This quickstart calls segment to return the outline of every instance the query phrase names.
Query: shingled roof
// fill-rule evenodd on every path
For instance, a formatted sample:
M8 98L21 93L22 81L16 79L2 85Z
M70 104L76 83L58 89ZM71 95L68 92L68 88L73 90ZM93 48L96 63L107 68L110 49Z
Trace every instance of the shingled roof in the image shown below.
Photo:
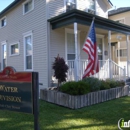
M130 11L130 7L120 7L122 8L118 8L110 11L108 13L109 16L115 15L120 13L124 13L125 12Z

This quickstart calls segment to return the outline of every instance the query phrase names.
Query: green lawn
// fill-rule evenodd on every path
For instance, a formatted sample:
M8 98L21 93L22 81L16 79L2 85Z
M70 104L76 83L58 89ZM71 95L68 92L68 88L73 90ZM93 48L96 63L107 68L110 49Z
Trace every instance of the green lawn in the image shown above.
M40 101L40 115L39 113L40 119L39 117L40 125L40 130L118 130L117 124L119 119L122 118L126 121L130 120L130 97L125 97L103 103L102 103L76 110L72 110L67 108L62 107L52 104L42 101ZM33 116L28 114L19 113L8 111L4 111L0 110L0 130L33 130Z

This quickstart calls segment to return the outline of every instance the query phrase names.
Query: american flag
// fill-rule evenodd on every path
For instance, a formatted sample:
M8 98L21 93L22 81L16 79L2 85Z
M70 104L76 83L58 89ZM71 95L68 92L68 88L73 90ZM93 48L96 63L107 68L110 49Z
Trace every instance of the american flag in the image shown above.
M98 56L97 49L96 40L95 29L94 20L93 20L90 27L88 34L88 35L83 46L83 50L88 54L88 64L83 75L83 78L88 77L98 72L99 72L99 65Z

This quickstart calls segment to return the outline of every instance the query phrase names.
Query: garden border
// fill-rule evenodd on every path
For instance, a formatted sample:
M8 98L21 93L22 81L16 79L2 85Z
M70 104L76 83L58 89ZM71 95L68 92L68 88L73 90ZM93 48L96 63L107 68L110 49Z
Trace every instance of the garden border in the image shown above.
M91 92L87 94L83 95L79 95L75 96L60 92L60 91L45 89L41 89L40 92L40 97L41 99L51 103L57 104L61 106L67 107L72 109L76 109L81 108L87 106L91 106L91 105L103 102L114 99L129 95L129 87L127 84L126 86L118 87L105 90L95 91L97 92Z

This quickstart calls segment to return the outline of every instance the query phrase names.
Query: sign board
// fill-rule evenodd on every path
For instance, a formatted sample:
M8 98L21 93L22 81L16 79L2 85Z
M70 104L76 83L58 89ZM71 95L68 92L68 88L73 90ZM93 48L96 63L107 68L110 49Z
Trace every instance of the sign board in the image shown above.
M8 66L1 72L0 73L0 109L2 110L6 110L20 112L34 114L34 124L38 125L38 107L39 109L38 104L39 91L38 82L38 73L36 72L16 72L14 68L9 66ZM39 129L34 129L37 130ZM36 125L35 127L37 127Z

